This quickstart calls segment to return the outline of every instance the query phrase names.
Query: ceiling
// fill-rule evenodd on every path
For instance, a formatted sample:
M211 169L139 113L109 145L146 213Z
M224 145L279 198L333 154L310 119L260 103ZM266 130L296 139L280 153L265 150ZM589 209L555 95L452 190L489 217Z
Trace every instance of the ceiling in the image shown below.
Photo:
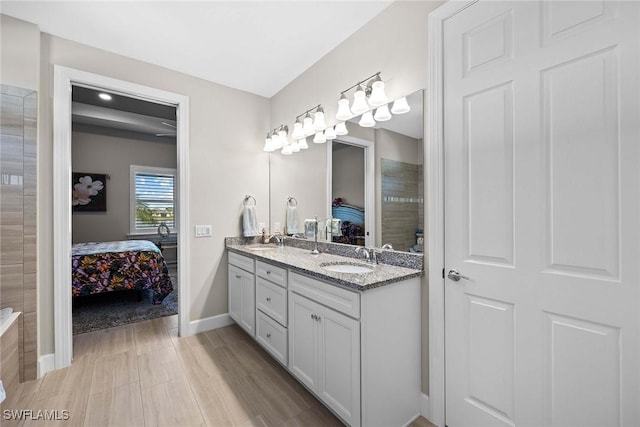
M234 88L267 97L271 97L374 17L390 4L391 0L309 1L51 1L1 1L0 10L4 14L37 24L40 31L181 72Z

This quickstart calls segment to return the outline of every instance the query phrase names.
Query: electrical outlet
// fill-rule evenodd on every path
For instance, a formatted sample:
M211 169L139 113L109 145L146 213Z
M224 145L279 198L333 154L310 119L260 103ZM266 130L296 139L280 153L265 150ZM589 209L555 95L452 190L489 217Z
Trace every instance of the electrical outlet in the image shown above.
M281 223L279 222L275 222L273 226L273 232L276 233L280 233L282 232Z
M212 235L212 225L196 225L195 228L195 237L211 237Z

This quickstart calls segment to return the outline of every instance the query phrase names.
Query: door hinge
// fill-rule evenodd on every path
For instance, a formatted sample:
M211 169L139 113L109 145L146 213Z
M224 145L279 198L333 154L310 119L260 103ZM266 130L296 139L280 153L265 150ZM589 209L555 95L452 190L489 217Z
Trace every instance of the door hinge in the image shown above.
M442 277L444 280L445 276L445 270L443 267L442 272Z

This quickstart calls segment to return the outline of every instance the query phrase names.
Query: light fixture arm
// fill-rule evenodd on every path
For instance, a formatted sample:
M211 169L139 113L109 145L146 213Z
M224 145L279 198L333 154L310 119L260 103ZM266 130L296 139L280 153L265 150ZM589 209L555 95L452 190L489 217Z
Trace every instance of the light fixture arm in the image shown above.
M322 109L321 104L319 104L309 109L295 117L296 122L300 117L302 117L311 112L315 110Z
M354 88L364 83L369 81L374 78L380 76L381 72L379 71L364 79L360 81L349 87L341 92L339 93L342 95ZM367 85L368 88L371 85Z

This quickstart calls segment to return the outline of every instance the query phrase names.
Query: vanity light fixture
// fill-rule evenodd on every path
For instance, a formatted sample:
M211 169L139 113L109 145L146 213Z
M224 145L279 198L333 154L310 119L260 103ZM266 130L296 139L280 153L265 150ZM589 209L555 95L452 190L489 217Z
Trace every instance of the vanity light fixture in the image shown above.
M338 110L336 116L337 120L345 121L351 118L353 114L349 107L349 101L343 92L341 94L340 99L338 102Z
M377 75L372 79L371 88L371 93L368 100L369 104L373 107L378 107L387 103L388 101L384 88L385 88L385 83L381 79L379 74L375 74Z
M327 127L325 121L324 116L324 112L323 108L319 105L316 110L314 117L313 125L315 130L318 131L322 131Z
M337 136L341 136L346 135L348 134L348 130L347 130L345 122L340 122L342 123L338 123L335 127L335 132Z
M302 122L299 117L297 117L295 122L292 134L292 138L296 139L300 139L305 137L304 131L303 130L303 126Z
M309 148L307 141L307 140L306 136L305 138L302 138L297 141L298 142L298 146L301 150L305 150Z
M371 111L368 111L363 114L362 115L359 124L362 127L371 127L375 126L376 123L374 119L373 115Z
M324 132L327 140L331 140L335 139L337 135L336 134L335 128L332 126L333 127L328 127Z
M276 149L273 144L271 137L271 135L268 131L266 135L264 149L262 149L266 152L272 152L276 150Z
M313 120L310 115L308 111L304 118L303 123L304 121L303 127L303 131L305 136L310 136L314 134L315 130L313 124Z
M293 151L290 145L286 145L282 148L281 153L284 155L290 155L294 152Z
M323 131L322 131L315 133L315 136L313 140L314 143L319 143L317 144L324 143L327 141L327 140L325 135Z
M393 104L391 109L391 113L396 114L402 114L406 113L410 111L410 107L407 101L406 97L402 97L396 100L395 100Z
M289 146L292 152L295 153L299 152L300 150L300 148L298 140L295 140L289 144Z
M353 104L351 108L352 113L356 115L363 113L369 109L369 105L367 103L366 98L366 94L365 90L362 85L358 85L358 87L354 95L354 99Z
M112 100L112 96L106 93L99 93L98 96L101 99L105 101L110 101Z
M390 120L392 116L389 110L388 105L389 104L384 104L376 109L374 116L375 121L379 122L382 121L386 121Z
M284 125L281 125L278 131L279 142L282 147L288 143L287 137L288 131L288 126Z

